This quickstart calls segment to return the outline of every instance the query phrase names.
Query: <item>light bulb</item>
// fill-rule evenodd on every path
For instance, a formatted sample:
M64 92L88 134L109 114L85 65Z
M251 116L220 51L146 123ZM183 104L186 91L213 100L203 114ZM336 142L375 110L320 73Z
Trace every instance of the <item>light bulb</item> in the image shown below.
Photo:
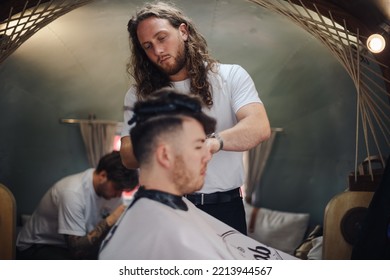
M367 38L367 46L369 50L373 53L379 53L383 51L385 47L385 41L383 37L379 34L373 34Z

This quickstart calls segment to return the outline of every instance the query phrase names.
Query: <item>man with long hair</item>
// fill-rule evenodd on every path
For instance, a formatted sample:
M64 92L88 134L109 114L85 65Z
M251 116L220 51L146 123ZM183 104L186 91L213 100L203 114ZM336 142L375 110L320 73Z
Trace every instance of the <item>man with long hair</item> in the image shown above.
M124 124L121 141L121 155L124 165L129 168L138 168L138 163L133 153L133 148L129 133L131 126L127 124L133 115L132 106L136 101L146 99L151 93L160 88L169 86L187 94L192 94L201 98L208 114L217 120L216 130L207 137L207 144L213 156L210 162L203 189L186 197L201 209L243 233L246 234L245 212L241 195L240 188L244 182L244 170L242 156L242 152L247 150L268 139L270 135L270 126L264 106L259 97L253 81L247 72L239 65L220 64L209 55L205 38L200 34L190 19L180 10L173 5L162 2L146 3L128 22L128 29L131 45L131 60L128 65L128 71L134 79L135 83L128 91L125 98Z

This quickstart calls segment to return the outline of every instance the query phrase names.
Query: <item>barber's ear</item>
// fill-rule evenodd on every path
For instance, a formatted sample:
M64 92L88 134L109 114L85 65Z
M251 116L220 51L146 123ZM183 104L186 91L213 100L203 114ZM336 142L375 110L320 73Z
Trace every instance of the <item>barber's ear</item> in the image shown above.
M184 41L187 41L188 37L188 28L186 24L185 23L181 23L179 27L179 30L180 34Z
M159 145L156 150L156 154L155 152L157 162L161 165L166 168L170 168L170 167L172 164L173 156L170 147L166 145Z

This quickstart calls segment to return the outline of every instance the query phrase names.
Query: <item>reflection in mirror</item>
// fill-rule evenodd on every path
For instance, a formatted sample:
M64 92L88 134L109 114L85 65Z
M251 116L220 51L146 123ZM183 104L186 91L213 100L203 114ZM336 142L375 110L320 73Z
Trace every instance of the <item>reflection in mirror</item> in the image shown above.
M366 153L363 130L359 129L359 143L355 144L356 116L365 116L359 123L367 122L367 135L372 123L365 112L378 104L383 106L383 81L377 74L381 67L377 65L372 56L356 45L357 32L341 33L342 25L326 21L325 25L317 24L316 20L323 21L319 17L308 26L306 20L287 11L282 15L270 7L243 1L176 1L198 24L216 58L224 63L235 63L243 65L252 76L269 115L272 127L281 127L285 130L277 136L262 177L262 191L256 203L269 208L284 211L310 212L313 223L322 223L325 205L333 195L345 189L348 174L353 168L357 144L362 158ZM102 118L119 122L123 121L123 97L131 82L124 70L129 55L126 25L131 13L145 1L106 1L93 1L52 21L19 47L0 64L0 101L1 129L7 132L0 140L2 151L0 159L0 180L11 186L17 200L20 213L31 213L34 207L51 183L64 176L85 168L89 163L79 127L58 124L58 118L81 118L89 112L94 112ZM357 96L361 97L364 106L356 107ZM384 137L379 134L376 138L381 148ZM341 36L345 50L337 42L337 36ZM291 24L289 14L298 24ZM316 34L308 32L308 27L314 32L321 31ZM370 143L377 144L372 135ZM370 93L374 86L375 95ZM300 14L306 10L299 8Z

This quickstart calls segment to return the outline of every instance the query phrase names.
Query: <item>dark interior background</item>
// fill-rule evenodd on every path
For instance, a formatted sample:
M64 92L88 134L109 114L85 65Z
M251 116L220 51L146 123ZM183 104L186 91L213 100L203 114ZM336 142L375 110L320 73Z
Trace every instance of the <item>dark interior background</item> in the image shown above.
M223 63L236 63L241 65L251 74L267 110L272 127L284 128L282 132L278 134L260 186L257 186L256 205L282 211L311 213L311 224L322 224L324 209L330 198L346 189L348 174L354 169L355 159L356 90L352 81L341 65L323 45L309 34L285 18L247 1L233 0L175 1L195 22L208 41L211 53ZM87 118L92 112L99 119L122 121L123 98L131 82L125 71L129 53L126 26L136 7L145 1L99 0L72 11L49 24L28 40L0 65L0 181L12 190L16 199L19 214L31 214L40 199L49 187L61 177L84 170L89 167L78 125L61 124L59 118ZM360 158L364 158L364 150L360 148Z

